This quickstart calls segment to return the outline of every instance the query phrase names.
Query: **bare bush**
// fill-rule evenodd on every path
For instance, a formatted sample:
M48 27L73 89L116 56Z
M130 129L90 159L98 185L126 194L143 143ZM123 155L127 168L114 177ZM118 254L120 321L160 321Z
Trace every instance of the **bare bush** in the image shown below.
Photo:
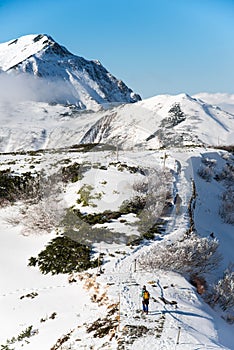
M10 215L12 216L8 216L4 218L4 222L5 222L10 225L12 226L16 226L19 225L21 221L20 216L21 215Z
M210 182L212 180L213 174L213 170L212 168L208 166L204 166L202 165L197 171L198 175L203 179L208 182Z
M201 161L204 165L211 167L209 168L214 168L216 166L217 162L215 159L212 159L207 157L203 157L202 156Z
M139 261L140 266L145 269L163 269L181 273L188 276L204 273L210 271L216 268L221 258L217 251L218 247L218 241L208 238L203 238L199 237L193 233L182 241L177 241L169 245L161 244L154 245L150 250L140 256Z
M23 226L22 232L24 235L28 235L32 233L41 233L50 232L57 227L61 220L65 210L65 204L63 200L62 192L63 186L59 179L59 174L55 174L52 176L47 177L43 175L40 180L40 185L36 195L33 201L27 201L23 207L20 212L19 218Z
M170 172L166 169L163 171L159 169L155 169L150 171L147 177L147 181L145 180L139 182L134 184L134 189L140 197L145 198L145 205L143 210L138 214L140 221L138 222L139 230L146 233L150 228L154 226L160 218L162 216L165 205L169 197L171 197L172 187L172 176Z
M201 159L201 163L200 167L197 171L198 175L205 180L205 181L210 182L214 176L214 170L217 162L215 159L211 159L206 157L202 157Z
M229 224L234 224L234 189L229 189L229 190L224 192L222 195L222 202L219 211L220 215L224 221L225 222Z
M218 303L224 311L228 310L228 311L233 313L233 317L234 315L234 274L233 267L234 266L230 267L225 271L222 279L220 279L214 287L215 298L214 299L215 303Z
M37 203L33 204L21 211L20 219L24 226L22 232L24 235L28 235L32 233L39 233L51 232L54 228L58 226L64 213L64 206L62 202L58 200L53 197L49 197L51 198L44 199Z
M220 173L216 174L215 179L218 181L222 181L223 184L226 189L223 193L221 197L221 204L219 209L219 213L225 223L232 224L234 224L234 165L228 162L224 167Z
M218 174L216 174L216 180L220 181L224 181L224 183L226 187L233 186L234 180L234 165L227 163L224 167L222 171Z
M138 181L133 184L133 190L135 191L139 194L146 195L148 192L148 181L144 180L140 180L142 181Z

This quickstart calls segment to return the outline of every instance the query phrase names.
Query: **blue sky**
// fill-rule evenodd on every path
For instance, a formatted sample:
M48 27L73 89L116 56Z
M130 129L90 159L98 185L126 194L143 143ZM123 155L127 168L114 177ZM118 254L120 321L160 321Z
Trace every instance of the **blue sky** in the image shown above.
M144 98L163 93L174 94L184 92L191 94L202 92L223 92L234 93L234 0L19 0L0 0L0 42L4 42L23 35L42 33L49 34L58 42L75 54L90 59L98 59L112 74L121 79Z

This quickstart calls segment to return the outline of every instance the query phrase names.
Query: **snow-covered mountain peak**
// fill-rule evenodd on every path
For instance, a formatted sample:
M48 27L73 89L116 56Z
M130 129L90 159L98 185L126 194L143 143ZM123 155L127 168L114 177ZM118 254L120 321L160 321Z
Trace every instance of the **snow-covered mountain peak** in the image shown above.
M123 81L116 78L109 72L104 67L98 60L88 60L70 53L67 49L56 42L49 35L41 34L28 35L0 44L0 71L5 72L14 77L15 75L19 76L37 78L36 80L44 82L44 86L36 87L35 90L39 91L49 87L49 99L44 99L45 93L36 100L44 102L50 102L75 104L81 109L88 109L97 110L102 104L123 103L130 103L138 101L142 98L125 85ZM32 83L35 85L35 78Z
M12 68L26 59L35 54L48 47L56 44L54 40L50 36L41 34L37 35L32 33L31 35L27 35L19 38L11 40L5 43L0 43L0 66L4 72L8 70L8 69Z

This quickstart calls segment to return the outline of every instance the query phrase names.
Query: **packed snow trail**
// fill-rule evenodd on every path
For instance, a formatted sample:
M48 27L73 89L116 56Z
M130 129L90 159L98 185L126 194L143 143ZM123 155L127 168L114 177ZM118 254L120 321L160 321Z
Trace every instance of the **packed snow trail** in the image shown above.
M120 260L113 270L113 275L118 275L118 270L121 277L116 277L118 281L121 307L121 327L124 328L127 324L132 323L135 325L143 324L150 325L152 321L152 316L154 322L159 322L161 314L165 316L162 333L164 332L164 337L160 336L155 349L171 349L174 347L178 349L207 349L228 349L217 341L218 334L213 326L214 313L196 294L194 289L183 277L169 272L161 271L150 272L142 271L138 271L134 272L134 266L140 254L145 250L150 250L152 245L137 248L130 255ZM182 155L180 161L176 163L180 170L176 173L174 187L175 193L180 193L182 199L182 203L179 213L174 208L169 219L165 234L164 239L173 241L183 235L186 227L189 228L188 204L192 194L193 165L189 159L185 162ZM147 285L151 295L149 316L141 315L140 309L142 308L141 303L140 293L142 285L147 284L147 280L151 283ZM138 349L142 346L147 349L147 345L141 340L136 340L130 349ZM181 330L181 344L176 344L175 340L178 335L179 326ZM170 278L174 281L178 279L180 283L169 283ZM161 299L171 302L176 302L171 305L162 301ZM182 285L186 283L186 287L178 287ZM223 322L227 329L230 327ZM124 269L126 272L126 277L124 277ZM159 243L154 241L153 245ZM165 287L165 276L167 281Z
M135 340L133 344L125 349L141 349L143 345L147 349L172 349L176 346L176 349L187 349L192 350L201 348L208 349L229 349L216 342L217 333L213 328L213 318L209 314L211 311L208 306L202 307L202 300L196 296L195 291L185 279L179 275L168 272L160 271L150 272L139 271L129 274L129 264L130 266L133 258L129 256L130 262L127 262L128 258L124 258L121 265L121 280L117 273L112 275L112 282L116 279L116 286L119 285L120 309L120 330L123 330L130 325L137 327L143 326L153 333L152 340L155 346L152 348L152 342L148 339L148 344L142 339ZM146 284L151 296L148 315L144 315L140 310L142 309L140 293L143 284ZM174 341L177 339L179 327L181 328L180 343L176 345ZM125 277L124 270L127 266Z

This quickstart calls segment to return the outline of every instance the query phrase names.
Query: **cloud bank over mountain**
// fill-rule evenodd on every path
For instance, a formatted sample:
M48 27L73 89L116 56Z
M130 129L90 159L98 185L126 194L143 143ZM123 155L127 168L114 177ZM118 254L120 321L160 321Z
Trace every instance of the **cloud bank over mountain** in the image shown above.
M49 81L45 79L40 79L29 74L9 74L2 72L0 75L0 102L7 102L12 103L24 101L49 102L57 102L70 103L74 102L69 100L70 95L66 91L67 83L59 79L53 81Z

